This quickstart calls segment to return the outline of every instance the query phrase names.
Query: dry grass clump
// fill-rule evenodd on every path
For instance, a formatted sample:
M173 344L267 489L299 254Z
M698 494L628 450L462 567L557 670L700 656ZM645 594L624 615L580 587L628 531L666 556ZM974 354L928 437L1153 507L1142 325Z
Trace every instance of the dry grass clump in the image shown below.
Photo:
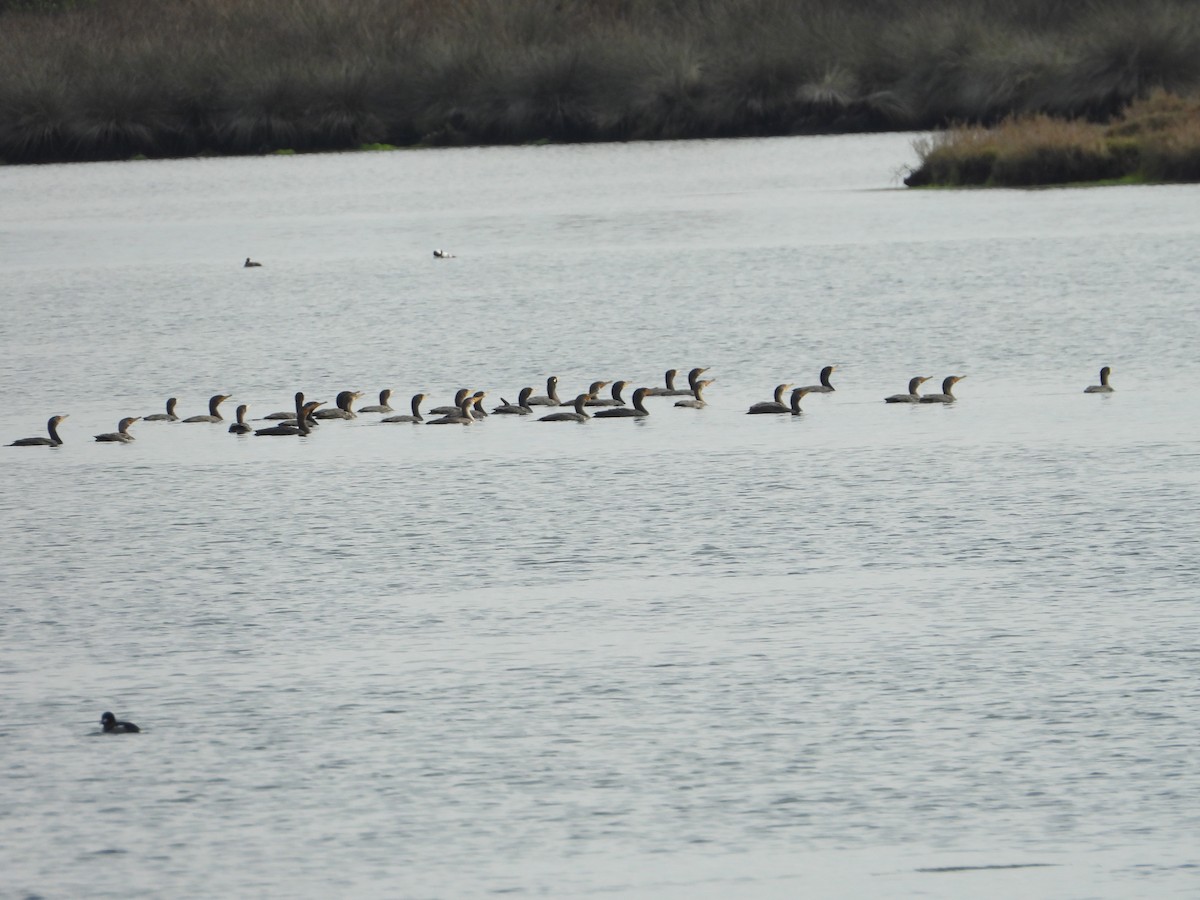
M1200 3L1188 0L1058 0L575 0L175 0L151 4L128 0L0 0L0 160L14 162L345 148L382 143L401 145L655 139L945 127L950 122L993 124L1012 116L1037 112L1103 120L1159 87L1182 93L1200 88Z
M916 143L921 165L905 180L909 186L995 186L1014 187L1092 182L1121 179L1152 182L1200 180L1200 98L1183 99L1160 90L1131 105L1115 122L1106 125L1079 119L1061 119L1042 114L1008 118L995 127L965 126L950 129Z

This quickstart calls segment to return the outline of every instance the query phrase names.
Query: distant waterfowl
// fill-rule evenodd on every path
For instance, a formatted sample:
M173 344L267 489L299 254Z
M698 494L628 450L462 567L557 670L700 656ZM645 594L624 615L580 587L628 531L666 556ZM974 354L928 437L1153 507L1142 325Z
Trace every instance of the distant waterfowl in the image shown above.
M304 392L296 392L295 397L295 421L291 423L281 423L277 425L257 430L253 433L257 436L271 436L308 435L311 427L310 422L312 414L318 406L323 405L323 401L314 401L306 402Z
M528 405L533 406L558 406L562 405L557 393L558 377L552 375L547 380L547 391L546 395L542 395L530 397L528 401Z
M924 403L944 403L943 404L956 402L956 398L952 390L955 385L967 376L948 376L943 380L941 393L937 393L921 395L919 402Z
M611 407L618 406L622 407L626 406L626 402L623 397L623 391L629 382L625 380L619 380L612 383L611 392L611 397L607 398L600 398L593 396L587 401L586 406L591 407Z
M110 734L133 733L140 733L140 729L136 724L127 721L117 720L112 712L104 712L101 717L100 721L104 733Z
M114 432L99 434L94 436L95 441L100 442L115 442L126 443L134 441L133 435L129 434L128 429L134 422L138 421L140 417L125 417L120 420L118 424L118 431Z
M47 446L54 447L61 446L63 442L58 434L57 427L68 415L64 414L51 417L47 423L48 437L32 437L19 439L9 444L10 447L38 446Z
M918 376L910 379L908 393L892 395L884 399L886 403L919 403L921 398L918 392L919 386L929 379L929 376L923 377Z
M688 383L689 385L687 389L680 389L672 387L663 390L659 396L687 396L693 394L695 385L700 377L704 372L708 371L708 367L695 367L688 372Z
M454 254L442 249L434 249L433 254L434 258L441 259L446 259L455 258Z
M693 397L689 399L677 401L674 406L678 407L702 409L707 405L702 396L704 388L713 382L716 379L698 380L693 387Z
M612 382L606 381L593 381L586 392L590 399L595 399L600 391ZM563 402L558 405L562 406L574 406L574 401Z
M254 429L246 423L245 418L249 407L245 404L237 406L236 417L236 422L228 428L229 433L238 434L248 434Z
M794 385L789 383L777 385L774 391L774 400L755 403L748 410L748 414L776 414L790 412L790 407L783 400L783 394Z
M248 268L253 267L261 267L262 265L260 262L254 261L251 258L247 257L242 267Z
M484 391L478 391L474 394L473 403L471 410L473 418L477 421L487 417L489 415L483 405L483 401L488 392Z
M521 389L516 405L501 397L502 404L492 410L492 414L525 415L531 414L533 410L528 401L532 394L533 388L528 386Z
M819 377L820 384L814 385L806 386L806 390L810 393L823 393L834 392L835 388L830 381L830 376L837 367L836 365L829 365L822 368Z
M471 393L470 389L466 388L460 388L455 394L453 405L436 407L428 411L430 415L452 416L460 410L463 402Z
M632 395L633 408L623 407L603 409L593 414L595 418L640 417L648 416L649 412L643 403L648 394L649 388L637 388Z
M193 416L182 420L185 423L210 423L224 421L219 411L220 404L232 395L212 395L209 401L209 414Z
M357 418L357 414L353 411L353 404L363 393L345 390L338 393L335 401L336 408L316 411L312 416L316 419L352 419Z
M562 421L585 422L591 417L585 410L586 400L590 398L588 393L581 393L575 399L573 404L574 408L574 412L560 412L541 417L537 420L543 422L557 422Z
M661 388L649 388L646 396L658 396L673 395L676 389L674 381L677 375L677 369L669 369L664 374L665 387Z
M171 397L166 402L166 412L153 414L143 417L143 421L178 421L178 417L175 413L175 409L177 404L177 398Z
M424 417L421 415L420 406L427 396L423 393L416 393L411 399L411 415L398 415L385 418L381 420L384 423L409 423L418 424L424 422Z
M1105 365L1100 371L1099 375L1100 379L1100 384L1087 387L1084 392L1087 393L1112 393L1114 390L1109 383L1109 379L1111 372L1111 367Z
M799 387L793 389L790 396L789 410L792 416L799 416L803 412L800 406L800 400L812 391L807 387Z
M474 420L472 413L472 409L474 405L474 395L464 397L456 414L448 414L439 418L428 421L424 424L431 425L446 425L450 424L465 425L471 425Z
M392 392L390 389L383 389L379 395L379 403L375 405L371 405L360 407L358 413L389 413L394 411L389 403Z

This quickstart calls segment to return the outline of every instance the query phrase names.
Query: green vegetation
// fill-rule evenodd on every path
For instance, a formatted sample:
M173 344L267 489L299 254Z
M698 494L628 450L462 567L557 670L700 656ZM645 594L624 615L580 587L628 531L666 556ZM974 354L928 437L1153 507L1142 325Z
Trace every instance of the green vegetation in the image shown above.
M915 145L922 163L905 181L910 186L987 186L1016 187L1078 183L1200 182L1200 96L1186 99L1160 91L1143 100L1136 101L1109 124L1059 119L1042 114L1008 118L996 127L959 126L920 141Z
M400 146L659 139L935 128L954 122L997 123L1012 115L1039 113L1104 120L1156 87L1186 94L1200 86L1200 4L1190 0L838 0L337 0L0 0L0 161L26 162L190 155L350 149L379 144Z

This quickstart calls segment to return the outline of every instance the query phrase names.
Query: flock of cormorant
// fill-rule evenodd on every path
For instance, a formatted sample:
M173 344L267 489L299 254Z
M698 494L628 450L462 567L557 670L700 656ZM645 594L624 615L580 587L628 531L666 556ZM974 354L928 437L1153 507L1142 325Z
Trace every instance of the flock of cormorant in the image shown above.
M563 401L557 393L558 377L548 377L545 395L534 396L532 387L522 388L515 404L505 399L489 413L482 404L488 392L459 389L452 404L428 410L429 419L420 410L427 396L420 392L411 397L409 414L385 415L394 411L390 405L391 389L382 390L377 403L353 409L362 392L345 390L338 394L334 408L320 409L326 402L307 400L303 392L295 393L293 410L275 412L263 418L278 423L257 429L246 421L247 405L237 406L236 421L227 428L232 434L264 436L307 435L321 420L357 418L359 413L385 414L379 422L438 425L470 425L492 415L532 415L537 407L569 407L571 411L560 411L538 417L537 422L584 422L592 418L640 418L650 415L645 403L647 397L687 397L674 403L674 407L698 409L705 408L704 389L715 380L700 378L709 369L697 366L689 371L687 389L674 386L678 370L667 370L663 388L638 387L628 403L623 396L629 381L597 381L571 399ZM752 404L747 414L801 415L800 401L808 394L835 392L830 377L837 367L829 364L820 371L819 383L801 387L786 382L776 386L772 400ZM127 443L134 440L129 427L139 420L191 423L224 423L219 406L232 395L217 394L210 397L207 414L180 419L176 414L177 398L167 399L165 413L121 418L116 431L93 436L96 442ZM952 375L943 379L941 393L920 394L920 388L930 377L916 376L909 381L907 392L884 397L886 403L945 404L957 402L953 389L966 375ZM68 415L54 415L47 423L48 436L29 437L12 442L9 446L60 446L63 442L57 427ZM1087 387L1084 393L1112 393L1109 365L1100 369L1100 384ZM610 397L599 396L604 387L610 387Z

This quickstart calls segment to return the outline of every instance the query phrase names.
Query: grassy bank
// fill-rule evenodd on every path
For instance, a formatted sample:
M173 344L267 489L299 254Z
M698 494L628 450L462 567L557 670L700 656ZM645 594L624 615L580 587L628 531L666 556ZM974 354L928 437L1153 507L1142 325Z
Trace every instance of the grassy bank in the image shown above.
M1107 124L1055 118L1042 114L1010 118L993 128L960 125L917 143L920 166L905 180L909 186L991 186L1010 187L1115 181L1151 183L1200 181L1200 94L1187 99L1159 91L1134 103Z
M59 0L0 0L0 160L15 162L346 149L368 144L402 145L627 140L927 128L958 122L995 123L1013 114L1036 113L1105 118L1155 87L1184 92L1200 86L1200 4L1188 0L1028 0L478 0Z

